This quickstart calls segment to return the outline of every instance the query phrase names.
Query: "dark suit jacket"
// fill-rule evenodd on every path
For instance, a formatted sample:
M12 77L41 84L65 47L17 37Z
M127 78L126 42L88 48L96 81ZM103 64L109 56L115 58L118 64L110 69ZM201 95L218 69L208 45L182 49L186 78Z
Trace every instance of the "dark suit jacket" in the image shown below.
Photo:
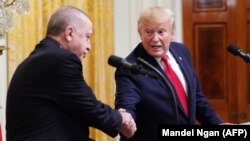
M179 124L183 125L190 124L195 124L196 119L202 124L218 124L222 123L221 119L219 118L209 104L207 100L203 94L199 84L197 76L193 67L188 49L182 44L174 42L170 43L170 51L173 55L180 67L185 77L188 89L189 117L186 117L177 98L177 102L178 114L179 119L176 123L176 116L174 108L173 101L169 88L167 88L161 80L154 79L140 74L134 74L122 68L117 69L115 74L116 84L116 96L115 105L117 109L122 107L128 110L136 120L137 130L134 136L131 140L136 141L157 141L157 128L159 125L170 124ZM126 58L127 62L134 63L138 57L139 57L146 61L153 66L165 76L164 72L158 63L153 57L149 56L143 48L141 42ZM125 140L123 136L121 140ZM144 65L143 68L147 68Z
M118 135L117 129L118 129L122 121L122 117L116 110L112 110L109 106L104 104L97 100L92 91L83 79L82 68L81 62L77 56L61 48L59 44L50 38L44 38L36 47L29 57L19 65L12 79L8 90L7 101L7 123L6 127L7 133L7 141L89 141L89 126L96 127L112 137Z

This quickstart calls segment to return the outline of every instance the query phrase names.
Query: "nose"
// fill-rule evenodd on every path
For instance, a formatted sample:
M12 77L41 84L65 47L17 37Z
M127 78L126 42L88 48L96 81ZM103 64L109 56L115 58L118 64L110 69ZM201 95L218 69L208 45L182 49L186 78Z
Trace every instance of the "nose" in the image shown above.
M159 41L159 35L156 33L153 34L153 39L151 40L155 41Z
M90 51L91 49L91 44L88 44L87 48L86 46L87 51Z

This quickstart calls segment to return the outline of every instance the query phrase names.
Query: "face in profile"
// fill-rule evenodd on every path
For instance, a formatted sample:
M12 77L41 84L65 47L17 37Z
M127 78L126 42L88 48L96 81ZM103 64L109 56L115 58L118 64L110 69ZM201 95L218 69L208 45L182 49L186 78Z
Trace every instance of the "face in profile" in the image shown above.
M72 39L69 43L68 41L68 50L76 55L81 60L86 57L87 53L90 51L91 47L90 39L92 34L92 25L91 21L87 18L85 18L83 23L76 27L77 26L73 26L71 35Z
M161 57L166 54L167 50L168 51L170 43L173 37L173 30L172 23L169 22L169 20L163 20L158 22L157 20L151 19L153 20L149 20L149 22L145 23L140 23L139 26L139 34L143 45L148 54L154 57Z

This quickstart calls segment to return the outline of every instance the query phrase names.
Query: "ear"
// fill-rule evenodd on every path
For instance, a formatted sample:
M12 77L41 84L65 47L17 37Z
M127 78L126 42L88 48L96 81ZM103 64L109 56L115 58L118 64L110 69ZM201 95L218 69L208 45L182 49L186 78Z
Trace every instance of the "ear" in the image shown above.
M73 32L73 27L71 26L67 26L65 30L65 36L67 41L71 41L73 37L73 35L72 37L74 30Z
M138 31L140 37L141 39L142 33L142 32L139 28Z

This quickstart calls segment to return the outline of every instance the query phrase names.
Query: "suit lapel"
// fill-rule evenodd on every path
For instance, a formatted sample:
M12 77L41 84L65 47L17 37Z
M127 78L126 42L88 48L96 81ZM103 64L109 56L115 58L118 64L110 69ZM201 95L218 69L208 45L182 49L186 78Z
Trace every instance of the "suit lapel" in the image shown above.
M138 57L142 58L144 60L150 64L151 65L155 67L160 73L164 75L167 80L168 78L166 76L164 71L155 59L155 58L149 55L148 54L141 45L141 48L139 52ZM163 88L164 88L166 87L162 81L160 80L158 80L158 81ZM145 68L147 68L147 66L142 66Z

